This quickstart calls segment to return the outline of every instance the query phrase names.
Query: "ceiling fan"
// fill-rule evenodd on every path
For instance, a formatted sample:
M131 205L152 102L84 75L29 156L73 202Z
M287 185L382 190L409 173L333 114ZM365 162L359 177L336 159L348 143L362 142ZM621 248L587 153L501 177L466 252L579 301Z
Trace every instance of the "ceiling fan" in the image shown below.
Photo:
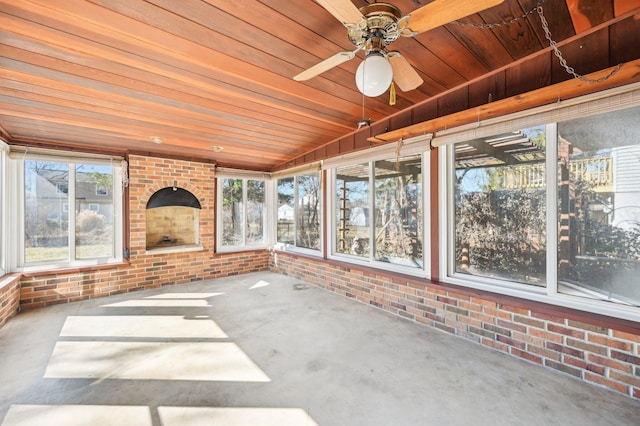
M356 50L339 52L302 72L293 78L297 81L304 81L312 78L355 57L359 51L364 50L366 55L356 72L356 84L361 93L370 97L379 96L387 90L393 81L404 92L412 90L424 83L422 79L411 65L398 51L388 50L388 46L400 37L410 37L502 3L505 0L435 0L404 16L399 8L389 3L371 3L359 9L349 0L315 0L347 28L349 40L355 45Z

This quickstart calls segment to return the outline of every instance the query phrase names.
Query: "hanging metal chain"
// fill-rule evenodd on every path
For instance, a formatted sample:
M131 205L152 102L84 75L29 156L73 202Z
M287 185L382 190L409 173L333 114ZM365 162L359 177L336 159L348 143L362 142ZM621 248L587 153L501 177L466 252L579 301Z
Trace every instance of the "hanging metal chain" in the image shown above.
M501 26L507 26L524 19L535 12L538 14L545 34L545 37L549 43L559 61L560 65L565 69L567 73L582 81L590 84L599 83L607 80L617 73L621 67L619 63L610 73L603 77L596 79L590 79L575 72L574 68L568 65L556 43L553 39L546 19L544 16L542 5L545 0L539 0L536 6L522 15L509 20L493 23L477 23L466 21L452 21L451 23L461 26L465 26L484 29L489 29Z
M488 29L497 27L502 26L507 26L519 21L525 19L530 15L535 12L540 5L545 1L543 0L539 0L537 4L532 9L520 16L512 18L512 19L499 22L491 23L478 23L467 21L461 21L457 20L450 23L462 26L466 26L476 28Z
M603 82L607 80L617 73L621 67L621 63L612 69L610 73L603 77L596 79L590 79L576 73L573 67L569 66L558 47L556 42L552 39L546 18L544 16L542 6L540 5L536 8L541 21L545 36L559 61L561 66L565 69L567 73L584 82L591 84Z

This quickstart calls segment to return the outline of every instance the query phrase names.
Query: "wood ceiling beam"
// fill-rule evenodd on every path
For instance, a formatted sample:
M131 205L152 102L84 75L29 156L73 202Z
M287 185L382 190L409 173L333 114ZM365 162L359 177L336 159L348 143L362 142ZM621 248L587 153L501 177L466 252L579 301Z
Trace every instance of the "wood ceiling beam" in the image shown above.
M575 78L529 92L456 113L415 124L368 138L369 142L392 142L439 131L489 119L555 102L572 98L618 86L640 81L640 59L623 64L619 71L603 83L589 84ZM610 74L614 67L584 76L591 79L597 79Z

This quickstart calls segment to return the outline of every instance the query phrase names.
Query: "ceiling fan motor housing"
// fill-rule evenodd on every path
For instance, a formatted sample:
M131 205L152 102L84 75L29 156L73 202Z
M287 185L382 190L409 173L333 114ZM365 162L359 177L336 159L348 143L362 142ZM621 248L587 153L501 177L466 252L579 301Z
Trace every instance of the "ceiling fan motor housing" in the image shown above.
M396 40L401 34L403 29L399 22L401 21L406 22L403 18L400 9L393 5L386 3L374 3L360 8L363 17L359 22L348 26L348 36L351 42L358 48L363 48L367 53L371 50L377 50L383 52L385 48Z

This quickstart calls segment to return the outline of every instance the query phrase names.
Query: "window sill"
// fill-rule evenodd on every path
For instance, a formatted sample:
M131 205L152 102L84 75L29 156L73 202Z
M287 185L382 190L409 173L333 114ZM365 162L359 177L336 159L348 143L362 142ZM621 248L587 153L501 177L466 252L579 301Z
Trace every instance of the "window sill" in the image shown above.
M223 247L218 249L216 253L219 254L227 254L232 253L249 252L254 251L267 250L269 246L261 244L261 245L250 246L246 246L240 247L241 246Z
M424 270L424 265L419 263L413 263L405 262L405 264L398 262L397 263L391 262L373 261L358 257L354 255L344 254L332 254L327 256L328 259L340 263L352 265L369 270L379 270L412 277L417 278L427 278L430 276L429 272Z
M145 250L145 254L149 255L164 254L178 253L187 252L204 251L204 247L202 245L195 244L191 245L185 245L168 247L164 247L149 249Z
M2 276L0 276L0 290L5 287L10 285L16 281L18 281L21 279L22 275L21 273L12 273L14 274L9 274Z
M126 260L110 263L89 265L85 266L67 267L55 268L32 270L26 270L21 272L22 277L35 277L47 275L58 274L77 273L91 271L117 268L123 266L129 266L130 262Z
M632 324L632 333L637 333L640 315L640 309L634 306L614 304L608 301L579 297L558 293L551 295L547 294L546 288L521 285L497 285L485 281L469 279L462 279L458 276L445 276L441 282L445 286L451 286L458 289L460 293L478 294L484 297L494 297L497 302L510 304L528 309L535 306L539 309L562 314L577 313L575 319L589 322L588 318L597 318L596 325L604 324L609 327Z
M301 255L306 256L313 258L322 258L322 251L318 249L318 250L295 246L281 243L277 243L269 248L271 250L277 252L283 252L291 254Z

